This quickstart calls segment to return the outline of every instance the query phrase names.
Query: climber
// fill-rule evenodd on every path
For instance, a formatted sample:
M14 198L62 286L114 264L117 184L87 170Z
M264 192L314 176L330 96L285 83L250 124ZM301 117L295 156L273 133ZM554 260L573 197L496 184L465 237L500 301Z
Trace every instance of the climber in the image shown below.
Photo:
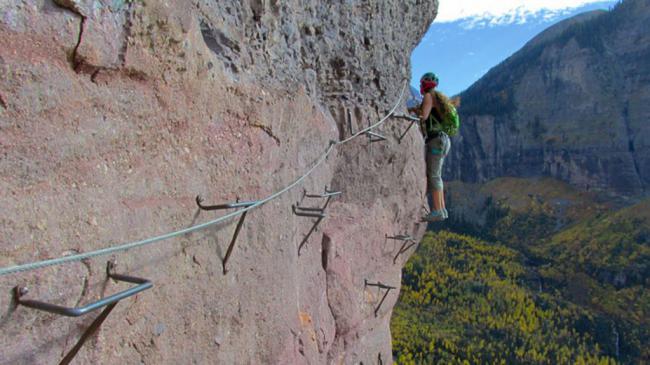
M409 113L417 113L420 120L420 129L425 139L426 148L427 190L430 194L431 203L432 207L430 213L423 217L423 220L431 222L447 219L448 215L445 205L443 183L441 176L444 160L450 150L450 140L449 135L453 135L457 132L459 124L458 116L452 101L439 91L435 90L438 83L438 77L430 71L422 76L420 83L420 92L423 96L421 106L409 109Z

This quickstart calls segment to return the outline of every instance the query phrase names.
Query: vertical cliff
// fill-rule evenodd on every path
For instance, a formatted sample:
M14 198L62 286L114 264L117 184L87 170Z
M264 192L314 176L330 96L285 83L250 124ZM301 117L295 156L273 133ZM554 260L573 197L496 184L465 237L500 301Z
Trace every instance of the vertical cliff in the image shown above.
M460 111L463 123L460 136L455 141L447 168L448 176L467 182L481 182L501 176L552 176L583 189L607 192L625 196L646 195L650 184L650 129L647 121L649 116L650 64L650 4L643 0L625 0L611 11L583 14L558 24L539 35L507 60L494 68L462 94L463 104Z
M312 167L333 140L340 140L378 120L392 108L409 76L409 55L436 15L437 1L326 2L314 1L215 1L27 0L0 3L0 174L1 267L94 250L165 233L206 221L224 213L199 211L193 199L199 193L207 204L262 199L284 188ZM105 278L106 260L116 260L116 271L153 280L154 287L119 303L98 332L78 353L78 363L222 363L226 364L345 363L391 362L389 319L398 291L391 291L375 316L383 291L364 285L365 280L399 287L401 266L409 253L392 262L400 243L386 239L386 235L409 234L419 239L425 227L417 223L423 211L424 169L421 140L414 129L399 145L396 138L406 127L403 121L389 120L377 130L389 140L371 144L365 136L338 147L300 186L248 213L224 275L221 271L222 261L236 225L236 219L159 243L114 254L0 277L1 364L57 363L95 317L67 318L14 305L10 288L23 284L31 289L25 297L75 307L127 288ZM344 193L330 202L325 218L299 249L315 220L292 215L291 204L316 205L324 201L304 198L303 192L320 193L326 186Z

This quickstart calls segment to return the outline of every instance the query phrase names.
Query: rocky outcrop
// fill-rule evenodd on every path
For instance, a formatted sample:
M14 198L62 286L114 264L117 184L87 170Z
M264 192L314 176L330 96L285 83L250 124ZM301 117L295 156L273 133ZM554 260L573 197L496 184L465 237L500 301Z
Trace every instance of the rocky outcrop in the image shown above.
M650 128L647 122L650 115L650 27L650 3L642 0L625 0L611 11L584 14L556 25L529 42L524 48L496 67L462 94L461 118L462 124L460 136L455 138L446 177L467 182L481 182L502 176L552 176L584 189L630 196L645 195L650 187Z
M215 218L221 213L198 211L193 198L201 194L207 204L264 198L290 184L314 164L330 144L378 120L392 107L409 75L409 56L435 15L438 1L327 2L313 1L189 1L30 0L0 3L0 179L2 267L93 250L164 233ZM389 319L399 291L391 291L375 317L374 311L384 292L364 285L364 280L398 286L405 254L392 264L399 245L385 236L404 233L419 237L425 227L417 223L423 207L425 183L421 140L414 129L398 144L396 139L406 126L396 119L381 126L379 132L389 137L387 142L371 143L364 137L340 146L300 186L248 214L228 264L228 275L222 275L221 264L237 220L153 245L103 257L0 277L1 364L57 363L95 316L67 318L13 305L11 287L24 284L31 289L27 297L68 306L82 305L127 287L105 279L106 260L116 259L116 271L151 279L155 287L119 303L97 333L78 353L78 363L212 363L237 364L368 363L391 360ZM327 208L327 216L297 254L314 221L292 215L291 204L318 204L304 199L303 192L322 192L324 186L343 191Z

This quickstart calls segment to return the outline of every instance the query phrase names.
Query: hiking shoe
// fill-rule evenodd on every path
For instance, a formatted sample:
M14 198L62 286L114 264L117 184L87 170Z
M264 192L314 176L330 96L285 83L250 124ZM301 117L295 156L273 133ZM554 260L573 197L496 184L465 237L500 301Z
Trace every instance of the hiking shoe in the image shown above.
M445 219L444 213L443 209L439 211L432 211L428 214L423 217L422 220L430 222L441 221Z
M442 210L444 218L444 219L448 219L449 215L448 214L448 210L447 212L446 208L443 208Z

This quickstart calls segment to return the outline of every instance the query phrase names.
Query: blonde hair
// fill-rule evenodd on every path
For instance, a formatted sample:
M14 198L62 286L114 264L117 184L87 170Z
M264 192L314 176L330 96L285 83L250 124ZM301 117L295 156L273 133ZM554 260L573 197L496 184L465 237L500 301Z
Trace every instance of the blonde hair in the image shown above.
M440 108L439 112L443 118L448 115L451 114L452 111L450 107L452 105L454 105L454 102L441 92L436 90L433 90L433 96L435 97Z

